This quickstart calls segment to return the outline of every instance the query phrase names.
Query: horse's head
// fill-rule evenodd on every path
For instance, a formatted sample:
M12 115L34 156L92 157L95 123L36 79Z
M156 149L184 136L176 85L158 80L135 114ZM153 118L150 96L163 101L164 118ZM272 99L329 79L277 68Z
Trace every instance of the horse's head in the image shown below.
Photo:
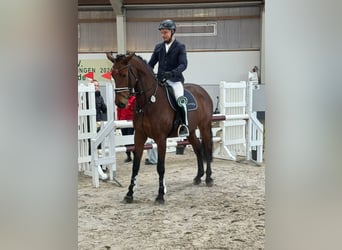
M136 83L136 79L134 73L131 68L131 66L129 62L135 54L123 55L119 55L115 58L110 54L112 53L107 53L107 58L114 63L111 70L111 74L115 81L115 104L120 108L125 108L128 102L128 99L133 92Z

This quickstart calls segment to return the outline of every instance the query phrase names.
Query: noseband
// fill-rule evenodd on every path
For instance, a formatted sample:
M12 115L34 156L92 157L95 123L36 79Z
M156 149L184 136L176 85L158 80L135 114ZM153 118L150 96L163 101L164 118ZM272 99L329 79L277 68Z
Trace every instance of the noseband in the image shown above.
M154 77L156 80L156 86L148 89L144 89L144 86L140 84L139 86L139 80L132 68L131 64L130 63L126 65L119 69L113 69L112 67L112 73L113 75L117 75L124 69L128 68L128 73L127 78L128 76L128 82L127 87L116 88L114 89L115 93L116 93L126 99L129 99L130 96L135 95L135 96L140 95L144 95L145 97L146 102L143 106L139 108L140 112L144 110L147 104L147 106L148 106L156 101L156 94L158 87L158 81L154 75ZM154 88L153 94L149 97L146 96L146 93ZM132 83L131 81L134 80L130 77L132 77L136 80L133 88ZM128 91L129 93L127 96L120 93L121 92L126 92Z
M130 76L133 75L134 78L136 83L138 82L138 78L135 75L131 68L131 66L130 64L126 64L128 65L121 67L123 68L117 69L112 69L113 74L115 75L119 74L119 72L126 68L128 68L128 76L127 74L128 80L128 85L127 87L115 88L114 89L115 93L126 92L124 91L129 91L129 95L127 96L125 96L121 94L124 98L128 99L130 96L135 95L134 89L131 84L131 80Z

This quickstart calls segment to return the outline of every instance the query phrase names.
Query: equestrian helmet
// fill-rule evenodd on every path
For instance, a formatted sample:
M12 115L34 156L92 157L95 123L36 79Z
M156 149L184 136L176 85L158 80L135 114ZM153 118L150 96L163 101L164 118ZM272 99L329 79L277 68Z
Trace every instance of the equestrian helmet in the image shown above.
M162 21L159 26L159 30L164 29L168 29L174 32L176 31L176 24L174 23L175 22L169 19L166 20Z

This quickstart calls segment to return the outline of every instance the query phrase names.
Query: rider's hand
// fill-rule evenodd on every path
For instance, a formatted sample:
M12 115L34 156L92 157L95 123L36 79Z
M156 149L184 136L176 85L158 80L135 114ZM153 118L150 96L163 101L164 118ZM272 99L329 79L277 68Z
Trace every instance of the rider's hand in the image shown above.
M173 75L172 72L168 71L164 72L160 75L162 76L161 79L162 77L162 82L166 82L166 80L170 79L172 76Z
M172 77L172 72L168 71L167 71L165 72L164 73L164 78L169 79Z

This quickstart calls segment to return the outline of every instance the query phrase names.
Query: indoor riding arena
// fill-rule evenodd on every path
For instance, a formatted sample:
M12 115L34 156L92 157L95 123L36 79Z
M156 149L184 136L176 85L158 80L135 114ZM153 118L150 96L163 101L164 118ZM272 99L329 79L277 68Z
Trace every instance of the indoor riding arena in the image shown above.
M222 0L173 0L167 1L149 0L78 0L78 104L79 108L78 139L78 250L135 249L214 249L264 249L265 241L265 164L264 151L265 147L264 52L264 1ZM193 184L197 169L197 160L194 150L185 138L168 138L165 162L165 204L155 203L159 187L157 166L144 163L148 157L147 150L143 151L139 173L135 181L133 202L129 203L124 200L131 182L133 161L125 162L127 145L132 145L129 150L134 150L133 135L124 136L121 129L132 127L132 121L118 121L115 99L115 82L110 72L114 64L105 57L109 51L114 57L119 54L134 53L148 62L156 44L161 42L159 23L166 19L173 19L177 26L175 38L186 45L188 66L184 73L185 83L194 83L202 86L209 94L213 103L212 133L213 137L213 159L211 165L213 185L206 185L204 175L198 185ZM107 106L105 117L100 122L96 118L95 88L92 82L97 79L101 94ZM149 149L158 147L152 142L144 145Z
M158 205L154 203L158 188L156 166L142 164L137 181L138 182L133 203L129 204L122 203L127 190L131 173L131 164L124 163L125 152L118 154L118 180L124 187L111 183L101 182L99 188L94 188L91 182L91 178L82 174L79 175L79 191L78 196L79 222L79 249L242 249L263 249L265 233L265 169L264 165L259 166L253 163L243 161L237 162L217 159L213 160L212 168L214 183L213 187L207 187L203 181L200 185L193 185L192 181L196 172L196 159L191 148L186 148L183 155L177 155L173 153L167 153L166 162L166 181L167 191L164 205Z

